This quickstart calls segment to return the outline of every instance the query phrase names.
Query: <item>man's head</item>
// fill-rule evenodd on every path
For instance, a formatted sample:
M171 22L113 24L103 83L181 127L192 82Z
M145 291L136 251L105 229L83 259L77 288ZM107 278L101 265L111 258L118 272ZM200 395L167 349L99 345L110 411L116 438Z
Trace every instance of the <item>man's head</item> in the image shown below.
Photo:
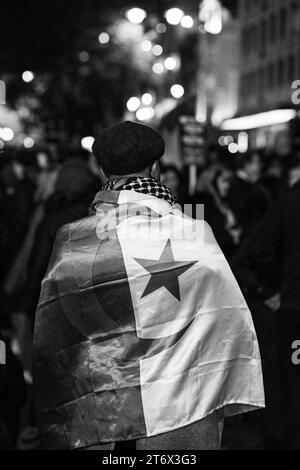
M242 171L248 176L249 180L254 183L258 181L261 175L262 165L261 155L256 152L250 152L245 154L241 154L236 160L237 168Z
M147 126L139 124L130 121L126 121L112 126L102 131L96 139L93 145L93 152L99 164L104 182L108 179L116 179L131 175L149 176L154 173L152 169L154 165L162 156L164 152L164 142L157 132Z

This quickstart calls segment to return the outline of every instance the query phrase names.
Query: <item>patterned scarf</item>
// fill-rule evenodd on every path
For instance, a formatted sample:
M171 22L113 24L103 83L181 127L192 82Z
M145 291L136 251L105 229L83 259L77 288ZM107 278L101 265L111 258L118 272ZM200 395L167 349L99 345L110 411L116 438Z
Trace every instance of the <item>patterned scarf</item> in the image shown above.
M170 203L174 207L177 202L176 198L170 189L166 186L162 184L152 177L133 177L125 179L111 181L105 184L102 188L102 190L131 190L142 193L151 195L155 197L163 199Z

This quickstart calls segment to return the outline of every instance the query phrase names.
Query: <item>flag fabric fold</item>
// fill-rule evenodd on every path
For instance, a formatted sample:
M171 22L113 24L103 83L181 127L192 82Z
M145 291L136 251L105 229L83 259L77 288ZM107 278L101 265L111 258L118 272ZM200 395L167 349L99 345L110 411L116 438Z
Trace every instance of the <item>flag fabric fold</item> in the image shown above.
M43 282L36 318L34 338L34 388L38 422L45 447L52 449L73 449L100 443L143 438L174 430L202 419L217 410L222 410L225 416L264 407L264 395L259 350L251 315L235 279L208 225L202 220L192 220L165 200L132 191L101 191L94 201L92 214L87 218L63 227L58 234L46 276Z

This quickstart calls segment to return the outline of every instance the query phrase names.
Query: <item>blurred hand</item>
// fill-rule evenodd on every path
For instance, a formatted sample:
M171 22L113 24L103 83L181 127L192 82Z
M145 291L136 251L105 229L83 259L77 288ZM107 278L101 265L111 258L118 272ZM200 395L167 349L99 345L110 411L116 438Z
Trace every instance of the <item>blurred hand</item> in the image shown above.
M278 293L276 294L265 301L265 305L273 312L277 312L280 308L281 304L280 294Z

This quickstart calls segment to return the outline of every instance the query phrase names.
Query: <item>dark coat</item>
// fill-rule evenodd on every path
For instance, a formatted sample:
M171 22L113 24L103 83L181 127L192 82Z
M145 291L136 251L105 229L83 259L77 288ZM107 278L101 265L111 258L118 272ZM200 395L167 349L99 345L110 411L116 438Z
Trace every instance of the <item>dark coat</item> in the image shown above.
M0 277L4 277L6 272L10 267L19 249L27 230L33 205L33 201L34 187L28 179L22 180L14 180L12 185L2 190L0 194L0 209L1 213L0 217L1 227L0 242L1 264L1 272Z
M64 225L88 216L89 207L93 199L96 192L99 188L100 182L90 171L85 161L77 158L73 158L66 162L62 167L58 176L55 194L46 201L45 206L45 214L36 231L31 254L28 262L29 270L28 280L23 293L20 297L22 304L18 308L33 317L38 300L40 291L41 283L47 269L53 245L58 229Z
M33 317L37 303L40 291L41 282L47 269L53 245L58 229L64 225L85 217L88 215L89 206L91 202L91 198L82 198L82 200L69 201L54 197L47 202L45 216L37 228L31 254L29 260L29 273L28 280L25 287L25 291L22 296L23 300L22 311Z
M20 411L26 400L27 396L26 386L23 376L23 371L21 363L16 359L9 346L8 342L6 342L6 364L1 364L0 367L0 450L7 449L11 449L12 445L16 441L19 425ZM0 333L0 340L3 341Z
M300 181L296 186L284 193L274 204L263 220L252 240L251 257L259 275L263 279L267 281L269 285L281 292L281 312L289 312L290 318L300 324L300 316L299 312L300 308Z
M197 218L197 215L195 211L196 204L204 204L204 219L211 227L216 240L224 254L227 259L231 257L235 249L234 239L226 228L226 218L216 203L213 196L207 192L197 192L196 195L190 198L186 199L185 204L193 204L193 210L192 214L194 218ZM225 206L225 203L227 206L227 202L223 202Z
M247 288L249 306L252 312L261 351L266 396L268 435L284 442L288 448L298 449L300 440L299 424L300 408L299 392L300 382L299 365L294 365L291 360L293 340L300 338L300 187L300 182L291 189L285 192L273 205L252 236L242 244L231 264L234 272L242 286ZM276 291L281 293L281 307L279 312L273 313L267 311L259 297L268 297L268 288L271 289L269 296Z
M243 230L243 234L247 234L256 224L258 220L266 210L270 204L270 198L265 190L259 185L248 182L239 177L236 177L231 186L228 197L228 203L235 216L237 223Z

